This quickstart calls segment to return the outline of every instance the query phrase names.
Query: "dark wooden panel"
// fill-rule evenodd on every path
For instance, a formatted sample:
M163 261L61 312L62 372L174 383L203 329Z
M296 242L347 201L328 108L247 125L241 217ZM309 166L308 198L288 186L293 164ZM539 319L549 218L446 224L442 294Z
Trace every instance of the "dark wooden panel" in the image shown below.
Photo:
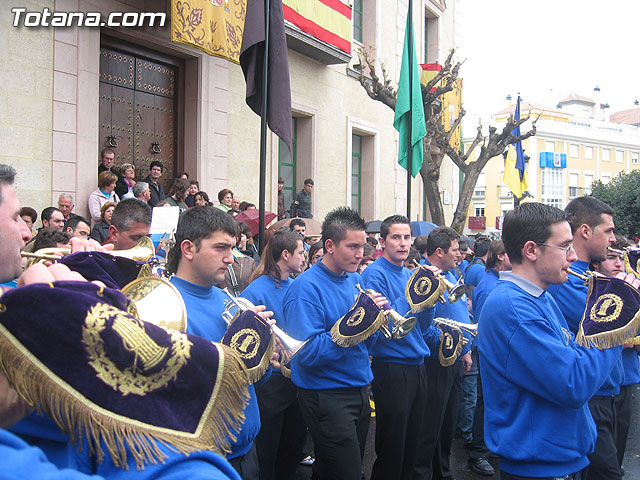
M136 90L173 98L175 85L175 68L145 59L136 58Z
M134 89L135 73L134 67L135 65L135 57L113 50L105 48L101 48L100 63L100 81L115 85L121 86Z
M174 100L170 98L159 96L155 96L155 140L162 151L155 156L165 165L166 178L175 177L177 168L175 161L175 116Z
M109 147L115 151L115 166L125 163L131 163L133 156L133 90L115 86L101 82L100 89L99 120L100 118L99 140L100 148Z

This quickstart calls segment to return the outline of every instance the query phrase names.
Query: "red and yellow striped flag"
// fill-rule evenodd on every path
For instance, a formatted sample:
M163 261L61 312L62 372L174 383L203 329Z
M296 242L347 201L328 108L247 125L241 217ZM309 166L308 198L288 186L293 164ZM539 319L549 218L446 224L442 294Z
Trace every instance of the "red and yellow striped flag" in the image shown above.
M339 0L283 0L284 18L305 32L324 42L350 54L351 50L352 26L352 11L350 7Z

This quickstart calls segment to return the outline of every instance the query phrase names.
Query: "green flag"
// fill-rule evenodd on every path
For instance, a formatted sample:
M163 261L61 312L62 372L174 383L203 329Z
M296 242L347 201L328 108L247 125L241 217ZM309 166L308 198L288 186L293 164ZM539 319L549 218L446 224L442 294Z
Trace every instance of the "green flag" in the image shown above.
M401 68L400 79L398 88L394 123L394 127L399 133L399 149L398 160L400 165L406 170L409 145L409 129L411 125L412 176L415 177L421 169L423 161L423 139L426 135L426 129L421 90L419 68L413 38L409 41L409 32L412 27L411 18L407 15L407 21ZM411 64L411 79L409 79L409 70ZM410 81L411 83L411 95L410 92Z

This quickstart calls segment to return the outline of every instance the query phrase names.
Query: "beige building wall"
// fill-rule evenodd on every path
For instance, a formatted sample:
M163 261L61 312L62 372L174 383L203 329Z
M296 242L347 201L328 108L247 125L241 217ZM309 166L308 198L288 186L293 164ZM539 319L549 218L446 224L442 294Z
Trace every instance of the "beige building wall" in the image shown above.
M214 201L219 190L228 186L242 199L258 204L260 120L245 104L245 82L239 66L169 40L169 0L85 0L15 1L32 12L47 7L53 11L110 13L136 11L167 12L167 25L163 28L13 28L11 13L3 9L0 30L0 53L4 65L0 72L0 161L14 165L19 171L18 185L21 202L39 210L54 203L61 192L74 194L77 213L87 215L87 197L96 186L99 145L99 63L101 34L107 35L184 60L184 79L180 86L184 100L183 138L179 147L180 168L190 172ZM320 220L334 207L351 203L351 134L363 136L362 214L368 221L406 211L406 172L397 165L398 136L393 127L393 110L368 98L353 70L358 45L354 42L352 63L328 66L289 49L293 116L298 117L298 189L306 177L314 178L314 217ZM398 81L403 42L407 4L390 0L365 1L365 43L375 45L377 57ZM425 12L437 19L437 31L430 30L430 49L439 54L437 60L443 61L453 43L454 13L442 0L414 1L417 57L423 61ZM267 147L267 210L277 210L278 139L269 132ZM422 187L420 177L412 181L412 219L422 218ZM451 165L443 169L443 188L450 190L452 199L457 197L457 177Z
M53 97L54 55L53 49L54 35L53 29L36 28L13 28L13 14L6 3L0 10L0 94L0 163L10 164L20 172L15 184L22 204L38 206L38 211L49 203L52 187L52 159ZM12 7L24 6L32 10L53 7L53 1L16 1L11 3Z

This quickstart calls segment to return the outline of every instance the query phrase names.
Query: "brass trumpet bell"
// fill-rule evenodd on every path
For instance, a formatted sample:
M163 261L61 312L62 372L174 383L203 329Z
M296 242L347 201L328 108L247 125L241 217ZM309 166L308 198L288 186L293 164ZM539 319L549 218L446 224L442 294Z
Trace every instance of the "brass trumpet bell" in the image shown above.
M439 323L440 324L447 325L456 329L468 332L474 337L477 337L478 325L476 324L468 324L444 318L434 318L433 322L437 327ZM469 343L466 337L463 341L463 344Z
M304 347L308 340L303 341L295 339L287 334L280 328L273 324L271 331L279 345L284 363L289 363L292 358ZM226 301L225 308L221 316L229 326L241 312L250 309L255 308L255 305L246 298L238 297L234 297L226 287L223 291L227 294L230 299Z
M394 339L399 339L403 338L411 332L415 326L417 322L417 317L410 317L406 318L402 316L396 311L393 309L391 309L388 315L392 320L393 326L391 332L391 337Z
M441 282L445 285L445 287L449 293L448 300L446 300L450 303L454 303L460 300L465 294L467 289L467 285L463 284L453 284L442 275L440 275L439 278Z
M122 293L131 301L128 310L133 316L161 327L169 328L183 332L187 330L187 314L185 305L181 295L174 285L162 278L153 276L149 276L136 279L121 289Z

